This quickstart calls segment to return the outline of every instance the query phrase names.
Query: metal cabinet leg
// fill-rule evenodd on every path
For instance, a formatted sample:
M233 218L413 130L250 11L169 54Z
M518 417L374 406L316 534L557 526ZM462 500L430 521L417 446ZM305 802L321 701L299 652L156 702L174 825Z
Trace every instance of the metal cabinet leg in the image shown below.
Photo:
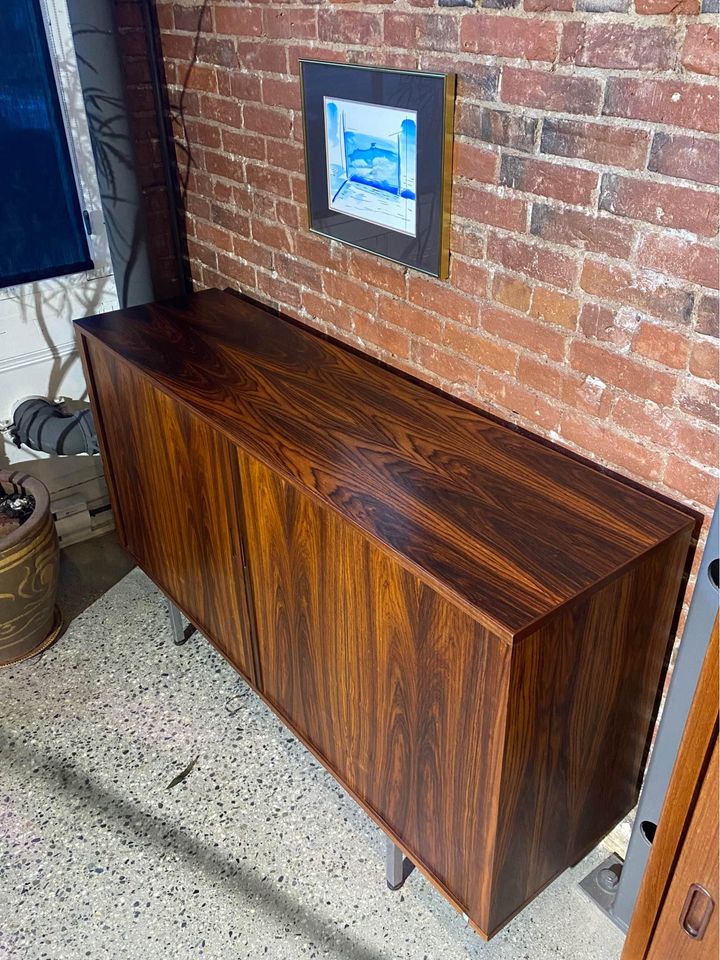
M179 646L184 644L196 631L195 626L189 623L187 627L183 627L181 611L177 607L167 596L165 599L169 615L174 644Z
M406 877L405 870L405 859L402 850L394 844L390 838L386 838L386 877L388 888L394 891L401 888Z

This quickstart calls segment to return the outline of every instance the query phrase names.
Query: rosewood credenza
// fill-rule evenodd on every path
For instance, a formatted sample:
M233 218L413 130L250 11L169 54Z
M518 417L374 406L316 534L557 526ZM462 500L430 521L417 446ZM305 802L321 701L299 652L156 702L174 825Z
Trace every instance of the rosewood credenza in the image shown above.
M490 937L560 872L583 857L635 804L650 739L694 523L686 512L229 292L210 290L183 300L138 307L78 321L77 328L119 534L128 552L483 936Z

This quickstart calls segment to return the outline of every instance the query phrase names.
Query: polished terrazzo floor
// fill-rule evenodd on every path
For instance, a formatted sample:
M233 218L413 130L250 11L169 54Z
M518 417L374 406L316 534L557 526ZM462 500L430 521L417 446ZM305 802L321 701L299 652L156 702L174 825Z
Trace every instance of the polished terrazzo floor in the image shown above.
M376 960L618 960L622 945L621 933L578 891L576 884L607 852L603 847L557 881L490 943L485 945L416 870L399 894L388 891L383 874L384 836L200 636L179 649L172 645L162 598L142 573L135 569L75 619L59 643L38 659L0 672L0 958L18 960L238 958ZM167 784L197 756L197 763L184 781L169 790Z

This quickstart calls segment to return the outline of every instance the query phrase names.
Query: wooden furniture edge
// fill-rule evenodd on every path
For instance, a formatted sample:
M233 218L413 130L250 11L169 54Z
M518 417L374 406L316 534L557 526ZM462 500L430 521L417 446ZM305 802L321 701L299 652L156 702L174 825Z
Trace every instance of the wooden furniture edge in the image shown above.
M572 607L631 570L655 550L661 547L685 530L698 527L691 517L676 507L664 504L667 509L673 509L681 521L676 529L644 551L638 553L590 585L557 604L552 610L514 631L495 620L453 588L449 587L424 568L414 562L353 519L340 512L336 505L320 496L315 490L302 484L288 472L269 462L262 454L250 449L211 417L157 381L147 372L96 334L91 328L76 320L82 338L87 337L129 366L156 389L202 420L232 444L238 446L249 456L254 457L279 475L296 489L322 506L333 511L403 567L450 602L456 605L482 626L492 632L503 642L511 647L536 631L557 614ZM83 366L90 368L89 387L92 379L91 360L83 343ZM108 463L112 462L103 438L101 450ZM562 450L550 447L551 451L558 457L566 456ZM91 399L94 411L98 408L92 389ZM607 476L608 480L623 485L621 480ZM640 490L635 491L652 500L650 494ZM484 411L470 407L481 417ZM299 324L307 332L312 335L312 329ZM221 293L216 287L211 290Z
M692 816L694 801L718 734L718 671L719 667L718 646L718 618L716 617L709 646L693 701L689 718L673 769L668 793L659 818L657 830L623 950L620 960L645 960L665 900L667 896L675 866Z

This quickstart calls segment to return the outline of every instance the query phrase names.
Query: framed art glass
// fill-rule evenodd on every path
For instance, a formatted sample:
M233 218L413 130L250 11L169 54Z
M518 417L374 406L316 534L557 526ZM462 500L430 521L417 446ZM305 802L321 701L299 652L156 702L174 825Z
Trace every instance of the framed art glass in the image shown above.
M452 156L452 121L455 80L453 75L384 69L301 59L309 227L313 231L436 276L447 277Z

